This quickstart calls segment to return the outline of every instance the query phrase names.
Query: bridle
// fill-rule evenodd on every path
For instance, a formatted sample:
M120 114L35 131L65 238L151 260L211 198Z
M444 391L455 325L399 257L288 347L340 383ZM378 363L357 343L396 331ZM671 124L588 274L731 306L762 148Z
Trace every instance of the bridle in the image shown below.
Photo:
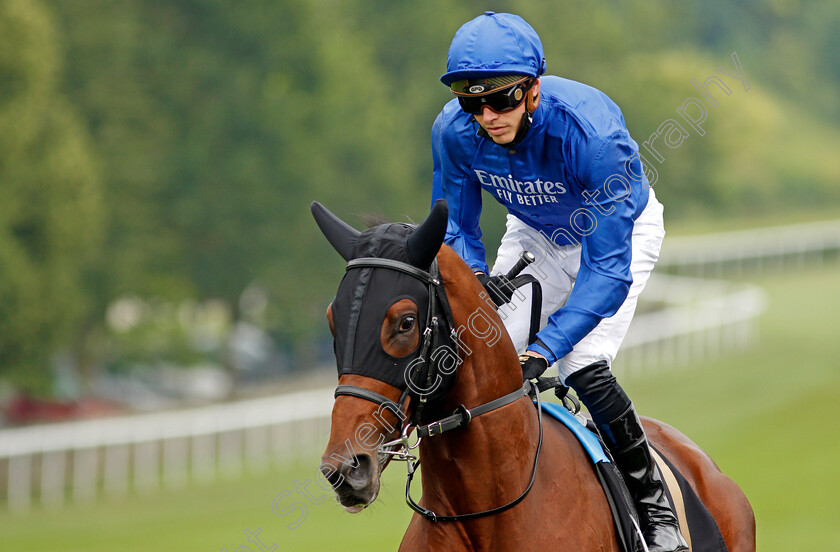
M455 360L460 364L459 347L451 311L436 259L432 263L428 272L406 263L391 259L372 257L361 257L348 262L346 271L362 268L382 268L402 272L422 281L427 287L428 305L420 350L416 359L408 366L413 368L410 374L406 373L404 379L406 385L397 407L400 412L393 412L400 418L409 398L415 398L416 404L411 421L414 426L423 420L424 409L431 397L436 397L446 393L454 382L454 371L441 371L439 362L435 362L432 357L436 349L442 346L448 347ZM354 396L368 400L393 411L393 402L381 395L353 385L338 385L334 396L347 395ZM447 388L442 389L444 380L448 383Z
M408 274L426 284L428 291L428 306L422 343L417 358L409 365L414 368L406 376L406 387L397 403L378 393L355 385L338 385L335 391L335 398L344 395L364 399L392 412L404 424L398 438L380 445L376 453L398 461L405 461L407 466L406 502L414 511L431 521L464 521L496 514L512 508L525 498L534 485L543 439L543 426L539 392L537 385L527 380L520 389L468 410L462 403L450 416L425 424L424 413L428 403L448 393L454 384L457 366L461 363L458 342L458 336L437 260L433 261L428 272L398 260L375 257L361 257L349 261L345 270L364 268L383 268ZM467 429L472 419L502 407L529 395L533 396L537 407L539 427L539 437L529 484L519 497L502 506L478 512L454 515L440 515L417 504L411 497L410 486L421 460L411 452L419 446L422 439L435 436L456 429ZM433 357L440 347L448 347L456 362L451 372ZM415 407L408 421L404 412L410 397ZM409 443L412 429L417 429L417 441L413 444Z

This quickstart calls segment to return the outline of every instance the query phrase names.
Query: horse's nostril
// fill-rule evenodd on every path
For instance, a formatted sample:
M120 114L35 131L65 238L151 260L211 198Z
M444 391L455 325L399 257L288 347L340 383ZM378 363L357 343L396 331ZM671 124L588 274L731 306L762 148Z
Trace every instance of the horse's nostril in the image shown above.
M335 489L339 487L344 481L344 476L340 474L338 469L333 468L330 464L324 463L321 467L321 471L325 478L331 486Z
M350 466L346 473L346 479L348 484L355 490L360 490L367 487L370 483L373 475L374 468L373 461L369 454L357 456L357 461L355 465Z

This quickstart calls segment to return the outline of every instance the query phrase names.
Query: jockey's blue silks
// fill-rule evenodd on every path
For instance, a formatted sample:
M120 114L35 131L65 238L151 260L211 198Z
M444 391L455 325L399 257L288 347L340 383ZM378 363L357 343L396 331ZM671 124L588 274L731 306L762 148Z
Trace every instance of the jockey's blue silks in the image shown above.
M473 115L464 112L457 98L447 103L437 118L432 129L433 173L432 202L443 197L449 202L450 219L445 243L454 249L474 271L489 273L479 227L483 189L502 204L512 216L539 233L547 247L581 246L581 262L576 284L564 307L552 314L538 337L545 347L532 344L531 348L553 362L565 355L602 320L613 316L626 299L632 280L630 268L633 226L649 202L649 186L636 142L630 136L620 109L609 97L595 88L563 78L545 75L546 65L541 41L532 27L520 17L512 14L488 12L464 24L454 37L447 56L447 72L440 78L444 84L456 86L458 94L485 94L488 90L471 89L474 80L483 78L497 86L501 77L539 77L539 101L511 144L497 144L489 139Z
M433 173L432 200L447 199L450 216L445 243L454 249L474 271L489 272L479 227L483 190L505 207L509 213L540 234L547 248L581 245L582 255L577 283L564 308L553 314L538 337L552 350L538 350L551 362L564 356L603 319L612 316L625 301L632 281L630 270L633 225L648 204L649 189L635 141L629 136L621 110L607 96L591 87L554 76L541 77L540 100L526 134L514 148L505 148L477 134L481 128L472 115L464 112L456 99L450 101L439 115L432 129Z

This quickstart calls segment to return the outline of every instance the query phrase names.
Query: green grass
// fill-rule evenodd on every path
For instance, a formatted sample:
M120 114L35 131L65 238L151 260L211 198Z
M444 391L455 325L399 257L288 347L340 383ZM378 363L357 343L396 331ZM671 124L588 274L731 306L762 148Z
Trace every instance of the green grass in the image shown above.
M743 487L757 514L760 551L835 550L840 539L840 502L835 494L840 487L840 441L835 423L840 413L840 338L837 334L840 308L840 266L754 279L767 290L771 304L761 323L761 340L757 348L669 372L636 376L623 383L641 411L676 426L707 450L724 470ZM0 551L176 551L258 551L261 547L249 543L244 531L261 529L262 542L281 551L341 552L361 550L383 551L396 549L411 513L403 502L404 468L395 464L386 472L381 499L360 515L348 515L330 498L315 506L295 492L295 483L313 479L319 461L317 452L304 464L234 482L55 510L40 510L18 515L0 511ZM287 528L303 510L279 517L272 512L272 501L285 490L291 493L281 498L279 508L289 508L296 500L306 504L306 517L296 529ZM316 498L322 491L311 482L308 488Z
M355 516L346 513L335 501L312 482L318 466L319 452L313 454L310 462L265 474L177 492L165 492L90 505L50 510L38 510L28 514L0 513L0 550L4 552L12 550L78 552L199 551L217 552L224 549L230 552L260 551L260 546L249 541L245 530L257 535L267 548L277 543L279 551L309 551L396 550L411 513L404 505L401 494L404 484L402 466L394 466L386 476L381 499L362 514ZM296 484L307 484L306 489L319 504L313 504L296 490ZM287 514L279 517L273 510L273 503L278 496L278 510Z

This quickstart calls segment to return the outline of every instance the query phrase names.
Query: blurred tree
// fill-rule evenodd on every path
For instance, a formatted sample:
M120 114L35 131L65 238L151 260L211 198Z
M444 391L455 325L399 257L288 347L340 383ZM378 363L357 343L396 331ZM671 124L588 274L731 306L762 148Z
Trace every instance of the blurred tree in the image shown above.
M51 355L59 348L72 342L74 330L89 306L88 268L95 259L100 246L105 214L101 194L101 183L90 141L76 112L59 90L63 67L58 35L49 10L39 2L24 0L3 0L0 4L0 377L7 378L29 392L48 393Z
M487 8L479 1L299 0L247 3L224 0L92 0L50 3L64 32L62 41L54 38L42 5L5 1L4 10L18 18L4 26L0 94L18 103L0 102L2 179L27 158L13 153L32 143L47 119L77 129L79 149L97 152L101 167L80 154L66 179L88 167L94 177L84 181L95 188L101 170L108 225L100 257L83 257L89 301L65 312L84 313L76 348L83 365L90 365L107 304L128 293L171 302L223 298L238 319L241 293L255 281L271 298L260 320L274 335L297 349L301 367L312 359L313 341L324 338L323 311L343 265L310 220L309 203L316 199L359 228L365 213L380 213L397 220L422 220L429 208L431 168L429 134L434 117L451 95L439 82L451 38L459 26ZM693 92L688 79L707 77L737 49L754 89L709 116L706 136L691 138L662 164L658 191L670 216L690 216L833 199L838 166L829 149L837 134L822 118L838 115L837 4L823 0L806 10L795 0L689 3L650 0L573 2L504 0L495 9L519 13L535 26L545 46L549 72L597 86L618 101L638 142L643 142ZM0 247L3 265L21 264L21 269L0 273L5 292L32 284L42 269L14 246ZM34 242L16 218L27 213L5 201L1 242ZM502 232L504 220L488 199L483 227L489 241ZM58 88L79 111L87 130L82 130L63 99L43 100ZM97 243L83 224L66 238L74 243ZM37 336L38 318L14 320ZM33 338L16 355L29 358L40 342ZM19 88L30 81L48 92L32 95ZM12 77L18 63L33 75L29 80ZM51 116L12 117L24 108ZM26 169L48 170L46 163L29 161ZM93 230L103 219L96 215L89 224ZM71 270L61 276L77 282Z
M717 54L727 55L733 50L737 50L744 60L749 60L750 71L775 93L790 102L798 104L821 119L832 120L835 126L840 122L840 104L836 101L840 92L840 62L837 53L840 49L840 4L834 0L819 0L807 2L800 0L747 0L735 3L725 0L711 0L704 2L687 3L686 16L679 23L687 40L694 48Z

